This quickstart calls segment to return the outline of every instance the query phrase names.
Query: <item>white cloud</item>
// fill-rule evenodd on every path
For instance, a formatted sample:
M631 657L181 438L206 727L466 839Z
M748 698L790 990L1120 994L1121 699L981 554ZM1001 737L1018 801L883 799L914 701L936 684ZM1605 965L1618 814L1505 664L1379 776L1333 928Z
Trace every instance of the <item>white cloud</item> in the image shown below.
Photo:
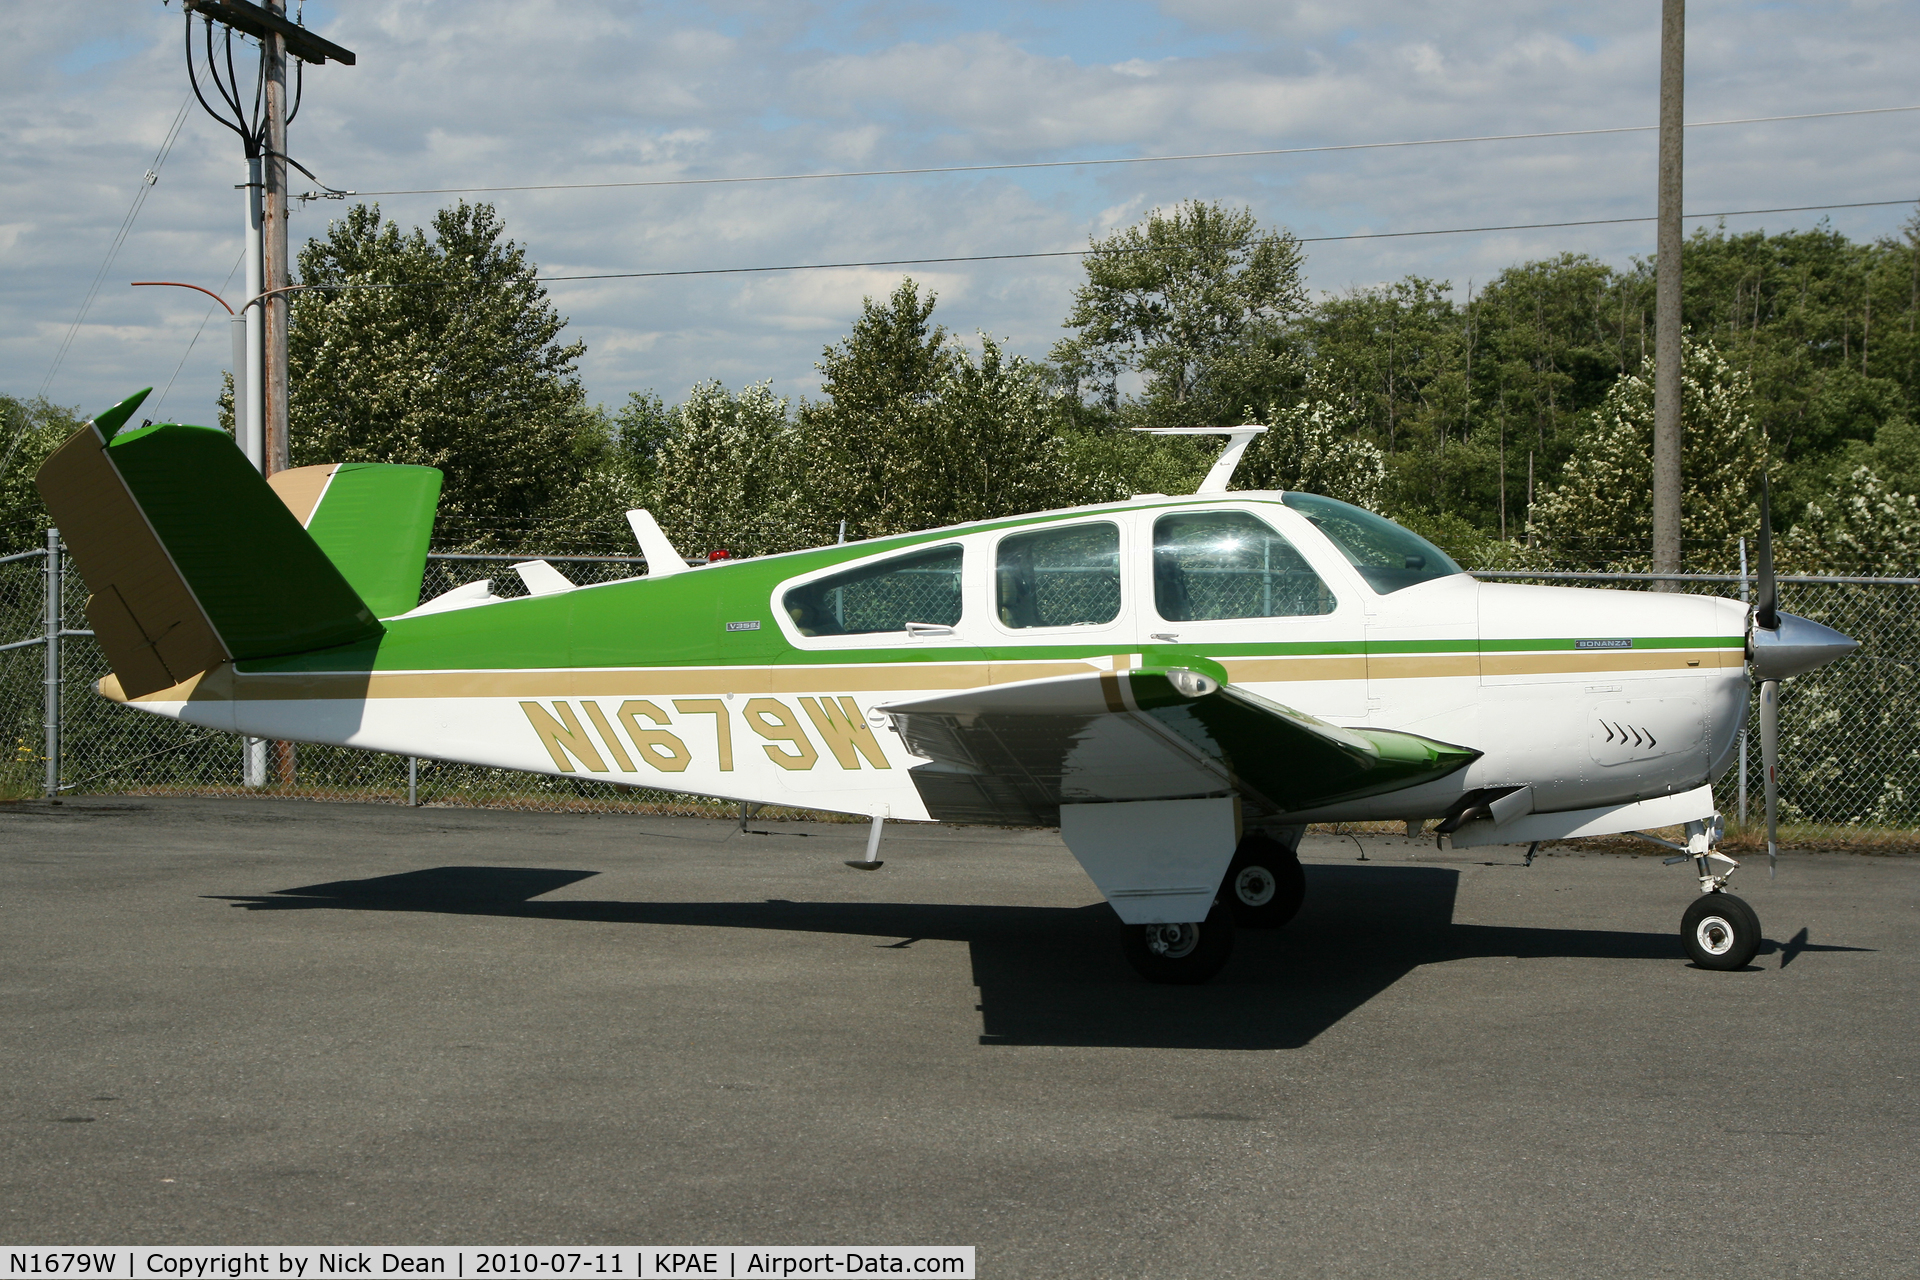
M609 0L312 0L308 19L359 54L359 66L314 71L291 149L326 182L359 190L622 181L1210 151L1652 123L1657 79L1655 7L1166 0L1160 4L870 5L851 17L837 7L785 3L635 4ZM1153 165L761 184L491 194L514 236L555 276L1073 249L1156 206L1195 196L1248 205L1305 236L1639 215L1653 205L1652 134ZM185 94L177 5L80 0L20 9L0 50L0 263L0 390L35 391ZM590 348L584 370L592 396L612 404L649 385L673 399L701 377L809 394L820 349L846 332L863 295L882 296L908 271L940 293L938 319L964 335L981 328L1038 357L1056 340L1078 269L1072 258L1012 262L555 283L552 296ZM194 107L87 323L51 385L55 400L96 407L173 373L206 312L189 294L126 288L132 278L179 279L218 288L239 249L238 143ZM1700 120L1909 102L1920 4L1696 3L1689 14L1689 115ZM1691 209L1750 208L1909 196L1916 164L1914 115L1692 131L1687 144ZM1574 248L1622 262L1652 246L1649 226L1312 244L1307 267L1314 286L1335 290L1416 272L1466 285L1518 260ZM225 356L225 335L211 325L186 361L165 412L205 419ZM382 195L382 210L405 225L424 224L448 197ZM1906 216L1900 208L1834 214L1848 234L1878 234ZM318 233L338 205L295 209L296 234ZM1810 225L1807 214L1741 219L1736 225Z

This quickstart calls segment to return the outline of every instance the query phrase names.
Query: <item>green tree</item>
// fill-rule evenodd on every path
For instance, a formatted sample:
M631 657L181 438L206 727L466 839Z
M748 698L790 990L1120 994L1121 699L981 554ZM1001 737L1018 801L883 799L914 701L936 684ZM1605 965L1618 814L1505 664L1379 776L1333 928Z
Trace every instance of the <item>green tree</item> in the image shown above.
M1470 412L1483 466L1478 475L1459 483L1454 509L1501 536L1517 534L1526 522L1530 476L1542 482L1560 472L1603 399L1618 380L1639 368L1651 350L1652 276L1639 268L1623 272L1583 254L1564 254L1507 268L1485 284L1462 310L1462 322L1471 330Z
M0 456L9 459L0 474L0 554L43 544L44 532L50 521L32 477L46 457L86 421L81 411L54 405L43 397L28 401L0 395Z
M675 410L665 405L659 394L650 389L644 392L632 392L612 422L613 436L610 452L615 463L636 485L645 486L657 475L661 452L676 426Z
M1840 453L1828 485L1836 484L1864 468L1890 488L1903 493L1920 494L1920 428L1905 417L1888 421L1877 428L1871 441L1851 441Z
M1838 481L1831 490L1810 501L1781 543L1781 566L1792 572L1911 576L1920 565L1920 498L1891 488L1864 465Z
M1813 230L1773 234L1702 229L1689 238L1685 252L1685 320L1692 332L1711 337L1753 381L1756 419L1785 468L1775 507L1786 517L1852 470L1848 457L1856 446L1873 442L1884 427L1910 419L1916 391L1916 314L1920 309L1920 217L1905 226L1902 236L1867 245L1855 243L1823 224Z
M681 551L701 556L722 549L735 556L767 554L810 545L807 535L815 529L796 529L804 514L792 487L799 442L786 398L775 395L767 383L749 385L735 396L716 380L696 384L684 402L668 413L668 429L655 452L656 470L644 500Z
M934 395L941 378L951 370L955 359L944 327L930 322L938 297L929 291L923 298L917 282L906 276L882 305L867 298L848 338L827 347L816 367L822 375L821 389L834 414L845 420L891 412L905 405L923 403Z
M1387 476L1383 452L1358 434L1350 403L1343 402L1314 372L1298 402L1286 408L1270 403L1265 412L1251 417L1270 429L1253 440L1234 474L1233 487L1240 489L1298 490L1327 496L1369 508L1378 508Z
M375 461L431 465L445 471L440 537L475 546L521 542L535 528L550 542L582 520L583 489L609 488L609 477L595 476L613 437L606 417L588 408L576 369L585 344L562 341L563 326L522 247L509 240L491 205L463 203L435 214L432 235L382 221L377 206L355 205L299 254L299 283L312 286L295 294L289 338L290 448L293 463Z
M1054 346L1051 359L1074 386L1137 425L1212 425L1236 420L1247 404L1270 400L1294 372L1284 323L1305 305L1300 243L1286 232L1261 229L1251 211L1195 200L1153 212L1141 223L1090 241L1085 283L1078 288L1064 327L1077 332ZM1145 379L1142 395L1123 404L1120 382L1129 373Z
M1547 558L1576 566L1645 571L1651 555L1651 461L1654 407L1653 363L1649 358L1638 374L1618 380L1593 415L1561 473L1560 483L1537 498L1528 530ZM1682 352L1682 537L1688 571L1723 571L1737 562L1736 538L1752 534L1757 525L1761 469L1769 465L1767 442L1752 420L1752 390L1747 376L1710 342L1687 341Z
M1129 490L1112 453L1076 447L1068 408L1043 366L1007 353L999 342L981 333L977 357L930 318L937 299L906 278L883 303L867 298L848 338L825 348L819 365L824 399L801 407L789 488L794 535L810 542L830 541L845 518L850 537L870 537L1124 495Z

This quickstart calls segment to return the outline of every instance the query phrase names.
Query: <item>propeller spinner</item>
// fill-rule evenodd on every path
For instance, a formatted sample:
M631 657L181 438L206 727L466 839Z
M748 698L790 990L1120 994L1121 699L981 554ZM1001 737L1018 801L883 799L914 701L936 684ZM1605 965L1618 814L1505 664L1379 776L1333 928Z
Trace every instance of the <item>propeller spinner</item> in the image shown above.
M1777 779L1779 736L1779 682L1784 678L1820 668L1853 652L1859 643L1833 628L1778 610L1778 586L1772 551L1769 484L1763 472L1758 545L1758 591L1748 630L1748 658L1752 677L1759 681L1760 729L1763 766L1769 872L1771 879L1777 863Z

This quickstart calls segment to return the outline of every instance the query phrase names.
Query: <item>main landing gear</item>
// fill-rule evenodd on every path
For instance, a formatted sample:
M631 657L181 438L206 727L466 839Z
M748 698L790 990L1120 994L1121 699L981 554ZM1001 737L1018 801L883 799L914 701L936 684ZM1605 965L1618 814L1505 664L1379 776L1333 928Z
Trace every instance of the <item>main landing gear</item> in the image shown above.
M1251 832L1241 840L1225 877L1222 896L1230 902L1236 923L1249 928L1275 928L1285 925L1297 914L1303 902L1305 890L1304 873L1296 852L1303 829L1289 829L1282 833L1290 838L1284 841L1264 832Z
M1703 892L1684 911L1681 926L1682 941L1692 962L1700 968L1725 971L1742 969L1752 961L1763 938L1757 915L1746 901L1725 891L1727 882L1739 862L1711 848L1719 832L1718 819L1711 823L1701 822L1686 824L1687 845L1685 854L1667 860L1670 865L1693 860ZM1725 871L1714 871L1713 862L1725 863Z
M1193 986L1211 980L1231 956L1234 943L1234 913L1223 896L1215 899L1206 919L1200 923L1131 925L1122 927L1122 950L1133 969L1149 982Z
M1301 908L1305 890L1304 874L1296 852L1302 829L1287 829L1280 840L1263 832L1252 832L1241 840L1206 919L1200 923L1122 925L1122 950L1135 971L1150 982L1185 985L1205 983L1221 970L1233 951L1235 927L1276 928L1289 922Z

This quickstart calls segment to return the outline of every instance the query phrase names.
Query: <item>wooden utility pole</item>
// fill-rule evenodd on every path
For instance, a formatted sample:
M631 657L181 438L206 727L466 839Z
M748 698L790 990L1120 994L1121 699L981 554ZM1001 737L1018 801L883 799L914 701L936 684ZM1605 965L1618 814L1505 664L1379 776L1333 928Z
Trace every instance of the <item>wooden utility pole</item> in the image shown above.
M289 387L287 374L290 267L288 243L287 76L289 57L317 66L330 61L351 67L356 55L287 19L285 0L182 0L186 17L189 84L207 112L242 138L249 169L248 259L246 319L249 345L258 341L257 355L250 355L245 379L236 368L236 394L245 383L247 407L235 396L236 434L242 446L267 475L289 467L288 420ZM262 94L241 81L233 63L233 33L252 36L260 42ZM207 76L221 104L217 109L202 92L194 61L196 16L202 21ZM215 50L214 25L224 28L224 58Z
M264 392L265 430L264 473L268 475L289 468L288 413L288 342L289 294L287 161L287 54L285 37L270 26L261 36L265 92L266 132L263 172L263 273L265 285ZM264 9L285 21L285 0L265 0Z
M269 476L290 467L288 426L289 422L288 323L290 312L288 247L287 62L285 37L269 26L260 38L265 105L265 146L263 155L262 228L264 347L264 427L263 474ZM289 741L273 741L266 744L276 782L289 789L296 781L297 745ZM285 21L285 0L264 0L263 9Z
M1655 330L1655 414L1653 452L1653 529L1652 568L1655 573L1681 572L1682 424L1682 217L1684 41L1685 0L1662 0ZM1678 582L1654 582L1655 590L1678 590Z

